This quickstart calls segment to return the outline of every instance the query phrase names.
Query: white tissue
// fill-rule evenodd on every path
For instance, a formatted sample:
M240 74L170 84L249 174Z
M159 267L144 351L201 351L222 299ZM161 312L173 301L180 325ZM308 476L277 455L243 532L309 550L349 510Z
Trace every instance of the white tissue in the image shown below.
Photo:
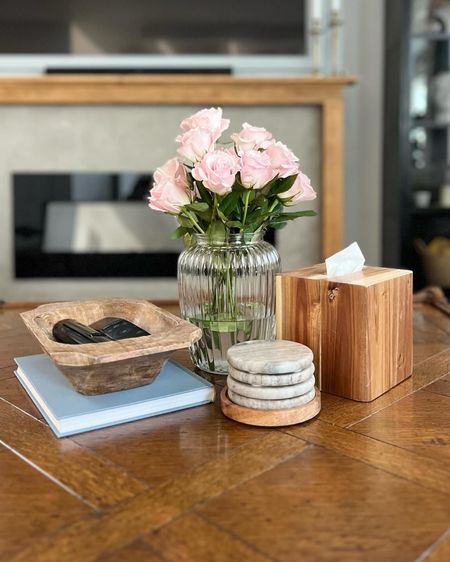
M355 272L361 271L365 262L365 259L357 242L354 242L347 247L326 259L325 259L327 275L329 277L334 277L344 275Z

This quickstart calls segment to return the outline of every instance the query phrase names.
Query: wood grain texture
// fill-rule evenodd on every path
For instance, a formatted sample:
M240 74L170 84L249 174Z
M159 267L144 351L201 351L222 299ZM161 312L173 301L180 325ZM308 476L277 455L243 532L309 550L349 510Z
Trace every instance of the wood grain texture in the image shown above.
M96 562L163 562L167 559L160 557L144 540L140 539L125 547L105 553L98 558Z
M297 341L311 347L314 353L317 377L322 391L359 401L371 401L395 386L412 374L412 344L413 340L412 319L412 272L366 267L360 272L331 279L326 278L325 264L317 266L279 274L277 278L277 338Z
M89 507L69 494L56 484L52 482L2 445L0 446L0 560L7 562L11 559L14 553L26 547L44 533L51 533L89 513Z
M221 408L224 415L238 422L250 425L266 427L278 427L296 424L304 422L316 416L320 411L321 404L320 397L320 391L316 388L315 398L308 403L300 406L288 408L281 410L270 410L254 409L241 406L232 402L228 396L227 387L224 387L220 393Z
M439 320L448 320L438 311L428 305L419 305L415 304L413 316L414 332L414 365L416 365L431 355L434 355L449 348L449 334L446 329L448 322L439 322Z
M29 355L42 352L38 343L34 338L24 337L24 324L17 310L22 311L33 308L35 303L31 303L21 307L19 309L11 308L8 303L0 303L0 332L1 336L0 347L0 379L12 377L15 366L14 357Z
M144 539L163 556L167 562L266 562L271 560L252 546L224 531L217 526L210 523L195 513L189 513L166 526L150 534Z
M241 448L246 447L268 433L267 429L250 427L235 423L222 415L218 405L208 405L204 407L190 409L163 416L158 416L131 423L74 436L73 440L84 448L88 448L117 465L122 467L132 476L146 482L150 487L158 486L183 474Z
M449 516L448 463L436 454L440 447L447 448L448 396L439 389L435 393L429 386L450 373L450 321L442 322L431 307L419 304L414 310L416 361L413 376L370 403L356 402L323 393L320 417L304 425L281 430L244 426L222 416L218 403L58 440L44 424L25 413L24 397L14 390L11 366L0 368L0 395L8 398L0 402L0 436L7 440L8 457L0 455L0 541L0 560L63 562L98 560L105 562L231 559L236 551L242 560L310 560L370 562L447 561ZM33 341L17 314L36 305L0 305L0 355L12 366L12 358ZM358 422L366 423L374 417L369 436L352 430ZM401 426L401 417L413 418L416 405L410 398L422 394L417 404L418 420ZM173 357L187 367L191 366L187 351L176 351ZM224 387L224 377L216 380L216 387ZM6 334L9 350L1 347ZM176 314L176 304L165 304ZM90 515L90 506L95 504L96 512Z
M38 420L43 420L43 416L29 397L27 393L14 375L1 381L1 395L0 399L10 403L12 405Z
M329 76L269 77L255 77L251 78L220 75L128 75L65 75L17 77L1 77L0 82L0 104L204 104L226 104L235 105L276 104L280 105L297 103L316 104L338 95L344 86L355 82L355 76Z
M422 361L418 365L414 367L413 376L407 379L386 393L370 403L365 403L346 400L340 397L322 393L322 404L321 419L330 423L338 425L342 427L350 427L362 420L371 416L405 397L418 391L429 384L439 379L450 371L450 348L448 345L445 350Z
M362 562L413 561L447 528L450 516L449 496L424 488L362 462L323 448L312 446L299 455L237 488L197 509L200 514L236 537L258 546L268 556L276 560L303 562L331 561Z
M83 499L89 504L97 508L106 507L145 490L146 486L141 482L130 477L122 470L108 461L68 440L55 440L49 426L31 417L5 401L0 399L0 442L18 454L73 494Z
M450 527L436 542L424 555L421 560L428 562L448 562L450 559Z
M429 385L424 388L425 391L433 392L439 394L450 397L450 374L441 378L437 381Z
M397 445L387 443L379 439L356 433L357 429L351 431L331 425L320 420L315 421L295 427L283 429L285 432L317 445L330 449L359 461L369 464L392 474L406 479L436 491L450 495L450 465L438 460L427 458L418 452L407 451Z
M83 394L92 395L128 389L152 383L173 351L186 348L201 337L201 329L186 321L143 299L102 298L80 301L46 304L21 314L23 320L30 331L37 339L44 350L55 363L77 391ZM73 345L56 342L52 334L53 326L62 319L72 319L88 326L99 320L108 317L117 317L125 319L147 331L151 335L135 338L97 343Z
M450 397L430 392L419 391L388 407L367 419L352 426L352 430L397 446L440 462L446 467L450 467ZM438 424L433 416L433 412L440 412Z
M320 198L321 204L320 212L321 218L321 235L322 245L321 260L339 251L342 247L344 218L343 201L343 121L344 117L342 96L335 96L327 99L323 105L322 116L322 133L321 137L322 149L322 160L321 179L322 193L327 194L333 193L332 197L328 196Z
M296 438L277 432L272 432L246 447L207 464L151 491L145 492L111 509L101 516L87 517L50 536L44 536L12 558L10 562L61 562L90 562L96 560L101 552L123 547L142 535L150 532L168 523L196 505L221 495L225 492L229 493L235 486L247 481L305 450L306 444Z

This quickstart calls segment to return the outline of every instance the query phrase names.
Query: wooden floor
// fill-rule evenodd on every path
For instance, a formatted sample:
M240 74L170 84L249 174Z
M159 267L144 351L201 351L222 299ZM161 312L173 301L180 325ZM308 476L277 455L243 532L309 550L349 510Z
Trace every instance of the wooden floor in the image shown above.
M415 368L413 377L371 403L359 403L323 394L321 416L307 424L277 430L246 427L223 417L217 404L210 405L57 440L13 376L13 357L41 352L36 342L27 333L17 313L27 306L4 305L0 310L0 524L0 561L65 562L258 561L396 561L450 562L450 320L440 312L422 304L415 309ZM175 358L189 365L186 353L177 353Z

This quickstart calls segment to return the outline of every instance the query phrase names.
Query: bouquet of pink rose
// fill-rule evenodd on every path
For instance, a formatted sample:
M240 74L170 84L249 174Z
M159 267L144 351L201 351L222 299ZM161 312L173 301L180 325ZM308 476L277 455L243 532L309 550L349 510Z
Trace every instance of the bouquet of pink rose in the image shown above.
M150 192L149 205L152 209L175 215L179 225L171 237L175 238L196 233L206 234L215 240L225 239L227 233L254 233L269 227L280 229L292 220L302 216L315 216L315 212L311 210L292 212L285 209L297 203L314 199L316 195L308 177L300 171L298 159L288 147L273 138L272 134L264 128L244 123L241 132L230 135L232 142L219 145L219 140L223 132L229 127L230 120L222 118L222 108L211 108L202 110L183 120L180 125L182 132L175 140L180 144L177 157L173 158L157 169L154 175L154 184Z

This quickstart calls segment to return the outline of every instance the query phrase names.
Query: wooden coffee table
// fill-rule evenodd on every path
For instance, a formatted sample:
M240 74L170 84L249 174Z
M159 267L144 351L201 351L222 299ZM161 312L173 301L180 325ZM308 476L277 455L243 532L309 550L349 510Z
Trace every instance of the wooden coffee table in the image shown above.
M40 348L26 330L18 314L36 304L12 303L0 307L0 560L29 562L148 561L340 561L450 561L450 319L426 304L415 307L415 369L412 377L371 403L358 403L322 393L322 411L319 417L303 425L277 429L254 428L236 423L222 416L217 403L57 440L13 375L14 357L40 352ZM188 353L180 352L174 358L189 366ZM214 382L220 390L225 380L219 379ZM173 312L175 304L163 303Z

